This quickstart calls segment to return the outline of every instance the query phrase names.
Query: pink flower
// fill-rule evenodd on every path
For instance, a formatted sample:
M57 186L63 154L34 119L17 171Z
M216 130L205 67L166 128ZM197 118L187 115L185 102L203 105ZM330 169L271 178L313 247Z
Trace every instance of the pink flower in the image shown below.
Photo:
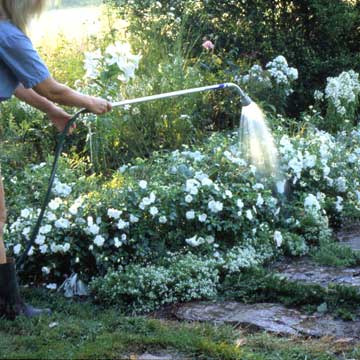
M205 48L207 50L212 50L216 47L215 46L210 40L206 40L202 45L204 49Z

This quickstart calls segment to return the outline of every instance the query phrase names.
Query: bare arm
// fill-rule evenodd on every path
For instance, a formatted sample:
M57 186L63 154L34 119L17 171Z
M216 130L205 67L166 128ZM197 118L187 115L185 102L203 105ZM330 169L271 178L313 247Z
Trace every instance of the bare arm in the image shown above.
M19 99L23 101L41 111L45 113L49 112L55 108L55 105L44 97L37 94L34 90L30 89L26 89L21 85L19 85L15 91L15 96Z
M50 77L36 86L34 88L35 92L53 102L63 105L73 106L87 109L92 112L96 114L102 114L107 112L111 110L111 103L103 99L97 98L90 96L84 95L75 91L64 85L57 82L57 81Z
M41 96L31 89L26 89L20 84L15 91L15 96L19 99L23 101L41 111L44 112L58 130L62 132L66 125L66 124L71 117L69 114L45 98ZM72 130L75 126L70 129L71 134Z

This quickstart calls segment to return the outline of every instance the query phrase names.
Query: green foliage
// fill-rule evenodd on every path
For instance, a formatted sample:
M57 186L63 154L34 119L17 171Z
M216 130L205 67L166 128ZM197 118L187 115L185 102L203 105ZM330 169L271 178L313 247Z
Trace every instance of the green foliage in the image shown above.
M324 265L342 267L349 267L356 266L360 264L360 253L352 250L351 248L337 242L329 241L320 242L320 247L313 249L311 254L313 259L318 263Z
M214 360L228 360L243 359L243 350L238 348L235 343L238 333L231 326L212 326L205 324L192 325L168 322L140 317L126 317L115 308L97 306L88 301L74 302L63 298L60 294L52 293L42 290L34 290L24 289L26 299L33 304L41 307L50 306L54 311L54 316L34 319L26 319L20 316L14 321L7 321L2 319L2 327L0 331L0 356L10 359L47 358L71 359L118 358L128 358L133 354L141 355L148 351L150 353L177 353L182 357L202 356ZM49 328L51 323L56 325Z
M20 317L13 321L2 320L0 332L0 355L9 359L49 358L56 359L130 358L130 355L141 355L145 353L158 354L169 354L185 359L232 360L304 360L335 360L339 353L339 346L332 339L324 338L315 340L283 337L266 333L254 334L240 331L232 326L195 323L182 323L178 321L167 321L138 317L126 317L116 308L98 306L86 301L70 301L59 294L37 289L23 289L26 301L40 307L51 307L55 313L50 317L27 319ZM348 358L358 358L359 348L350 343L341 345L341 352Z
M249 302L280 302L288 306L302 307L313 312L320 309L326 305L326 311L334 313L339 316L344 315L346 320L350 314L358 312L360 298L360 294L357 288L338 285L331 285L327 288L314 284L301 283L288 280L279 274L269 273L266 269L256 268L244 272L239 275L231 275L227 276L221 288L221 292L228 298L240 301Z
M25 162L32 162L36 163L42 161L54 147L54 131L49 124L43 114L28 105L11 100L0 104L0 160L12 165L13 169L22 168Z
M312 100L312 92L322 86L326 79L341 69L353 68L359 72L359 54L356 47L359 42L359 34L357 30L359 22L359 3L339 0L329 2L325 0L317 0L295 1L291 0L261 1L196 1L192 0L167 2L163 1L135 1L131 3L121 0L107 0L117 6L121 15L129 21L131 33L144 37L150 41L162 34L166 40L171 41L177 25L174 19L178 20L184 28L191 29L190 42L195 43L194 52L199 55L201 48L201 43L206 37L215 43L216 51L224 60L231 61L241 58L244 62L258 60L262 65L278 54L284 55L299 71L301 78L288 109L292 114L304 109Z

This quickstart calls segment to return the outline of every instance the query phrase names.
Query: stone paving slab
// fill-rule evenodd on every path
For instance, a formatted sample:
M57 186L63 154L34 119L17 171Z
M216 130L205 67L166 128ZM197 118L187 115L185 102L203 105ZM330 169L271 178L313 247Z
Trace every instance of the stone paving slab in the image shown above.
M293 309L289 309L279 304L264 303L260 304L245 304L237 302L218 302L214 303L204 302L196 302L183 305L177 309L175 315L179 320L188 321L210 322L217 324L231 324L249 330L257 331L260 330L283 335L287 335L298 336L302 335L314 337L332 336L338 338L351 338L355 340L360 340L360 321L348 322L341 320L336 320L329 316L311 316L305 315L298 311Z
M360 251L360 224L355 224L353 225L340 230L336 234L337 239L343 244L350 247L351 248L356 251Z
M293 259L277 263L271 266L271 270L275 271L289 280L317 284L326 287L331 283L335 284L353 286L360 289L360 267L346 268L340 268L320 265L314 262L309 258L303 258L301 259Z

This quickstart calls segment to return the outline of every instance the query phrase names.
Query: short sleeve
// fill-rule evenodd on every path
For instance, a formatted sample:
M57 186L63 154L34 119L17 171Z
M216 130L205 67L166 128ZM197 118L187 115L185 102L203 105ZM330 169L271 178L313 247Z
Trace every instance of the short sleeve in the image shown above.
M3 61L12 72L19 82L22 83L25 88L32 88L51 76L48 69L33 46L29 38L25 34L19 33L18 34L14 34L4 39L3 44L0 48L0 56Z

